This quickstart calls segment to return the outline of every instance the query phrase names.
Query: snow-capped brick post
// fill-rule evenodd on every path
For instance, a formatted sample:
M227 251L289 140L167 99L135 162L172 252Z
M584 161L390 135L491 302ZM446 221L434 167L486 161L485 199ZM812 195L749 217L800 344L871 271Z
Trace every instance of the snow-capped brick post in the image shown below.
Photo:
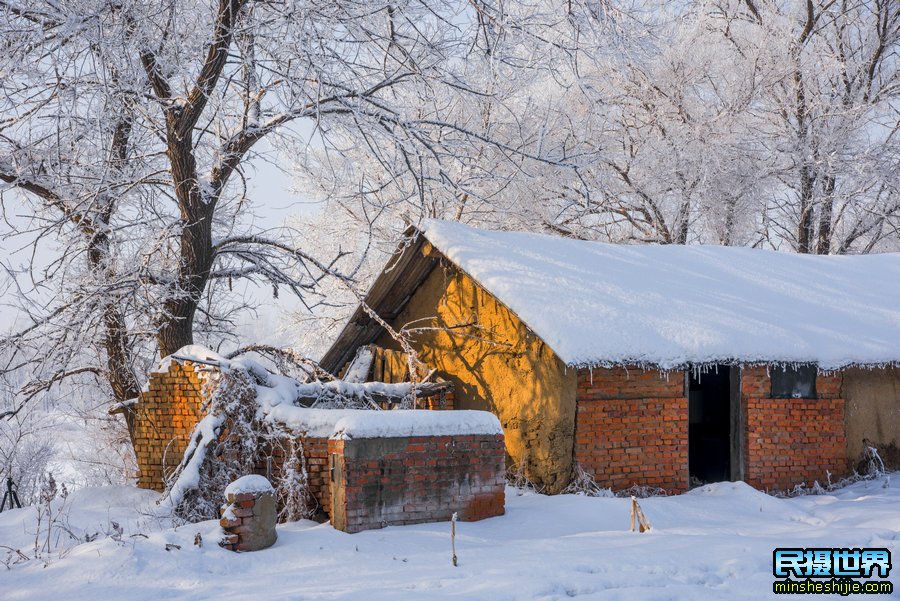
M225 536L220 543L224 548L235 551L254 551L264 549L273 545L277 538L275 526L277 517L274 489L271 484L265 477L258 475L248 475L235 480L225 490L226 503L222 508L220 524L225 531Z
M434 412L430 411L391 412L349 416L336 424L336 431L329 441L332 485L331 521L334 528L352 533L385 526L450 520L456 511L461 521L473 521L504 514L505 444L499 421L491 413L476 411Z

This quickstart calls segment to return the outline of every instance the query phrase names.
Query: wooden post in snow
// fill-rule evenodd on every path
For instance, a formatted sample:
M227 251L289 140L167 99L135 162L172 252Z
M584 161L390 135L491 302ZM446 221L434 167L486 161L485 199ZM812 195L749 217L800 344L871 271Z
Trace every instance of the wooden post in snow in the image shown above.
M634 531L636 518L637 519L639 530L642 533L651 529L651 525L645 516L640 506L637 502L635 496L631 497L632 502L630 531Z
M458 564L457 556L455 550L455 529L457 518L457 513L453 512L451 520L451 536L452 558L452 564L455 568Z

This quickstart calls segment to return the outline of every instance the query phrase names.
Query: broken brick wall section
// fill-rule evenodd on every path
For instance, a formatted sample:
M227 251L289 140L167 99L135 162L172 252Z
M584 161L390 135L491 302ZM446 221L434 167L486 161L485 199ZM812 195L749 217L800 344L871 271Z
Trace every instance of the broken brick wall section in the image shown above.
M333 439L328 442L334 475L331 520L335 528L351 533L385 526L450 520L454 512L462 521L474 521L503 514L505 501L505 446L502 434L474 434L383 438Z
M148 382L133 409L136 414L134 440L134 446L138 467L138 487L162 492L165 488L165 477L171 474L181 461L194 427L202 417L202 406L205 400L204 389L205 376L193 362L170 359L156 371L150 373ZM302 448L310 492L320 508L327 514L330 510L330 482L328 476L328 437L307 437L297 436L297 449ZM291 434L286 432L284 441L270 450L272 462L263 461L255 466L255 473L271 479L279 477ZM209 366L200 365L202 370Z
M290 434L286 429L285 440L271 448L270 458L255 465L255 473L277 482L290 453L291 439L296 451L302 450L309 492L321 517L333 517L333 493L340 490L341 519L349 532L381 527L385 524L415 523L448 519L457 511L461 520L475 520L502 514L504 509L505 448L502 434L439 435L387 438L358 438L354 440L329 440L329 436L306 436ZM170 360L150 376L148 384L135 406L135 447L139 470L138 487L160 491L164 490L164 479L180 462L194 427L202 416L205 374L196 372L193 362ZM420 410L443 422L463 419L460 412ZM453 395L450 391L441 400L424 406L444 409L453 408ZM345 460L347 482L332 469L337 459ZM374 499L381 504L377 507L368 504ZM388 419L396 412L383 412ZM496 432L501 432L497 421Z
M162 492L165 487L165 477L172 473L182 459L194 427L202 417L202 406L205 399L203 389L205 374L197 369L207 370L210 366L195 364L189 360L177 360L169 358L155 371L150 373L148 382L133 409L135 413L134 446L138 468L138 487ZM302 447L311 493L326 514L330 512L330 483L328 479L328 438L299 436L295 438ZM452 388L434 396L417 398L417 407L424 410L454 410L455 398ZM256 473L268 477L277 477L279 468L285 457L285 444L272 449L273 464L261 463L256 466Z
M134 447L138 468L138 487L159 491L164 490L164 479L181 461L194 427L201 418L204 378L190 361L179 362L170 359L167 364L163 363L160 369L151 373L147 384L133 408L135 412L134 429Z

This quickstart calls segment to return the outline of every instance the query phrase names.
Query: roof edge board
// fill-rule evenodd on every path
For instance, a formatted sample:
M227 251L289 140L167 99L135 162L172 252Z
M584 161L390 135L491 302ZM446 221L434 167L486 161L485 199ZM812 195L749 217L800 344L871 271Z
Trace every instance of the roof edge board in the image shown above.
M411 240L402 242L397 252L390 257L367 293L363 301L381 317L394 312L400 313L408 302L414 291L430 273L434 266L423 265L421 274L406 284L410 289L402 298L400 305L388 308L383 306L390 294L397 291L396 287L404 271L417 262L428 262L437 263L436 259L424 256L421 251L425 238L423 232L412 227L405 230L404 237ZM359 304L330 347L319 361L322 368L332 373L346 363L359 346L373 342L383 331L381 325L371 329L373 320Z

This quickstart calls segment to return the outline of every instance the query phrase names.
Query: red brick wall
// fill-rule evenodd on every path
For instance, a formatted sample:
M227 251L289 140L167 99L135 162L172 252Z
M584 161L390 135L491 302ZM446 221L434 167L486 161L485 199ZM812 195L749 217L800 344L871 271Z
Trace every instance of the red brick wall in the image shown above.
M331 487L329 467L328 438L307 438L302 440L307 469L309 490L318 503L320 509L328 515L331 510Z
M323 512L334 520L332 496L335 490L341 490L341 519L349 532L395 524L415 523L450 519L453 512L458 512L460 519L469 521L502 514L504 510L505 448L502 434L483 436L453 436L330 441L325 438L301 438L310 492ZM148 386L136 406L135 450L138 458L140 487L163 490L163 473L178 465L194 426L201 419L202 381L189 361L182 365L172 360L167 372L151 374ZM277 480L288 449L277 445L271 451L272 462L263 461L253 469L261 475ZM454 397L452 391L439 398L419 400L427 407L453 409ZM336 483L331 480L331 453L337 453L347 478L339 474Z
M139 470L138 487L160 491L164 490L164 477L176 467L181 460L194 426L200 418L202 380L190 361L180 364L172 359L167 372L150 374L149 381L134 408L136 412L134 438L135 453Z
M770 398L771 382L765 367L744 367L741 374L742 402L746 427L745 450L745 480L755 488L787 490L802 482L810 486L817 480L821 483L827 482L826 472L830 471L835 478L848 474L844 420L844 400L841 396L842 377L840 373L818 376L816 384L818 399Z
M672 492L682 492L688 488L688 404L684 388L684 373L678 372L662 373L656 370L644 371L638 368L595 368L579 370L577 380L575 443L575 459L583 469L592 475L600 486L621 490L636 484L660 487Z
M329 440L329 452L336 456L336 486L333 499L332 523L336 529L353 532L396 524L408 524L449 520L455 511L463 521L473 521L504 514L505 452L503 435L469 435L340 440Z

